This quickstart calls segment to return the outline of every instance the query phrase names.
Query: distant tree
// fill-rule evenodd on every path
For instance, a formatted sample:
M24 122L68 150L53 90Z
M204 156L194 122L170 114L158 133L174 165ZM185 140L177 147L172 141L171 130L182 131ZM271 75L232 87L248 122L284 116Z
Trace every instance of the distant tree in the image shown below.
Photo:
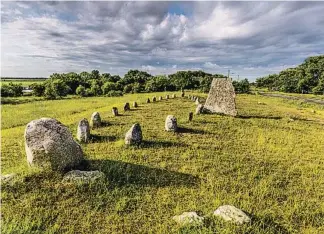
M102 89L103 94L107 94L109 92L114 90L117 91L118 89L118 85L115 83L111 82L107 82L103 84Z
M124 84L132 84L134 83L145 84L147 80L148 80L153 76L148 73L143 71L135 70L129 70L125 75L123 79Z
M81 85L79 85L76 90L76 94L82 97L85 97L87 95L85 87Z
M35 96L40 97L44 95L45 89L46 88L44 84L40 83L34 83L30 85L30 87L32 90L32 94Z
M250 84L248 80L249 79L244 79L240 81L234 81L232 82L236 93L249 93L250 91Z
M70 88L69 87L63 80L59 79L54 79L56 80L52 80L46 83L46 86L44 94L47 99L55 99L60 98L65 96L70 92Z

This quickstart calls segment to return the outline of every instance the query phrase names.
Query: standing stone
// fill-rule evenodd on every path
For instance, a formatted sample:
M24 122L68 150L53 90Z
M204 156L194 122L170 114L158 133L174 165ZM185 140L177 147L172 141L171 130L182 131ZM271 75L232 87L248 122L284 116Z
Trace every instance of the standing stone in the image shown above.
M197 115L202 113L204 108L204 106L202 104L198 104L198 106L196 108L195 114Z
M155 95L152 99L152 102L156 102L156 98Z
M142 141L142 133L141 129L140 124L136 123L137 124L134 124L126 134L125 137L125 144L127 145L140 144Z
M190 111L189 116L188 120L189 118L189 122L191 122L193 118L193 112L191 112Z
M138 106L137 102L133 102L133 107L135 108L139 107Z
M97 128L101 126L101 118L99 112L94 112L91 117L91 118L90 122L92 127L95 128Z
M213 113L221 113L232 116L236 116L237 112L235 102L235 91L231 80L224 79L220 78L214 78L212 82L211 86L204 108Z
M114 116L118 116L118 111L117 107L113 107L112 110L113 117Z
M173 93L172 98L176 98L176 94L174 94Z
M198 96L195 101L195 104L198 105L200 104Z
M166 95L166 99L169 99L169 95Z
M148 97L147 102L148 103L150 103L150 99Z
M181 97L184 97L185 95L185 93L182 89L181 93Z
M34 120L28 123L26 127L24 136L25 138L25 148L29 165L52 170L62 170L68 167L72 167L78 165L83 159L83 152L81 146L74 140L72 135L68 128L55 119L47 118L42 118L40 119Z
M168 131L172 131L176 132L178 128L177 125L177 119L172 115L168 115L165 122L165 130Z
M238 224L249 223L251 220L243 211L231 205L223 205L216 209L213 214L216 216L222 217L225 221L231 221Z
M161 95L159 98L159 101L163 100L163 97Z
M125 103L124 108L124 112L131 110L130 109L130 104L129 103Z
M85 143L89 141L90 137L90 128L88 120L84 118L84 119L81 120L78 125L77 132L77 139L81 142L85 142Z

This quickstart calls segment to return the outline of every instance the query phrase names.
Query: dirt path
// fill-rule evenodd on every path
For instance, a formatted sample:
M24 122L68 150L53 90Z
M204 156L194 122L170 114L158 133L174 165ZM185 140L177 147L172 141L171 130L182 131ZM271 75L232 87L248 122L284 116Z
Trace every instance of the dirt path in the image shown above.
M324 105L324 100L317 99L303 98L299 97L291 96L280 94L267 93L263 92L259 92L260 95L265 96L276 97L288 99L295 100L301 100L305 102L314 103L322 105Z

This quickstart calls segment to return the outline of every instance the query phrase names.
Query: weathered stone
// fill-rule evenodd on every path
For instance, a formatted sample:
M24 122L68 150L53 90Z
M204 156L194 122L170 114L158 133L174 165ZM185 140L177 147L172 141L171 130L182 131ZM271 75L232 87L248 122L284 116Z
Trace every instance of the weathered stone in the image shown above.
M88 120L84 118L84 119L81 120L78 125L77 132L77 139L81 142L85 142L85 143L89 141L90 137L90 128Z
M138 106L137 102L133 102L133 107L135 108L139 107Z
M172 98L176 98L176 94L174 94L173 93Z
M125 137L125 144L127 145L140 144L142 141L142 133L141 129L140 124L136 123L137 124L134 124L126 134Z
M195 114L197 115L203 113L204 106L202 104L198 104L196 108Z
M99 112L94 112L91 117L91 118L90 122L92 127L95 128L97 128L101 126L101 118Z
M130 104L129 103L125 103L124 108L124 110L125 112L130 110Z
M147 102L148 103L150 103L150 99L148 97Z
M235 223L240 224L247 223L251 221L250 217L246 215L243 211L231 205L224 205L219 207L214 211L214 215L217 216L221 217L226 221L231 221Z
M155 95L152 99L152 102L156 102L156 98Z
M166 95L166 99L169 99L169 95Z
M62 170L68 167L72 167L78 165L83 159L83 152L81 146L74 140L72 135L68 128L55 119L47 118L43 118L29 122L25 130L25 148L29 165L39 167L45 169L58 170Z
M104 173L97 170L95 171L87 171L74 170L67 172L64 176L62 182L65 183L69 183L84 184L102 181L106 181L105 180L106 177Z
M1 184L6 183L8 183L12 181L17 175L16 173L10 173L12 174L1 175Z
M190 111L188 120L191 122L193 118L193 112L191 112Z
M161 95L159 98L159 101L163 100L163 97Z
M196 214L198 213L195 212L184 212L184 213L180 215L175 216L174 215L172 219L180 225L182 226L191 225L202 225L204 220L204 218Z
M113 107L112 110L113 117L114 116L118 116L119 114L118 115L118 111L117 107Z
M204 108L212 113L221 113L232 116L236 116L237 112L235 102L235 91L231 80L229 80L221 78L214 78L212 82L210 90L207 99L205 103Z
M197 97L195 101L195 104L198 105L200 104L199 97Z
M165 130L168 131L172 131L176 132L178 129L177 124L177 120L173 115L169 115L166 117L165 126Z
M196 100L196 97L194 96L192 96L191 100L194 101Z

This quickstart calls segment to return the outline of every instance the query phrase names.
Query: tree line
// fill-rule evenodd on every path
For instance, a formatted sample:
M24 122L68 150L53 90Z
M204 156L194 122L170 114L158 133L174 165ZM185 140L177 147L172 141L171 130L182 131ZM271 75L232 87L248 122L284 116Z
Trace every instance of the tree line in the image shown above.
M37 96L42 96L48 99L57 99L69 95L78 95L83 97L98 96L121 96L127 93L156 92L163 91L173 91L186 89L195 90L199 90L202 92L208 92L213 78L226 78L226 76L219 74L210 74L203 71L179 71L170 75L160 75L154 76L144 71L134 70L128 71L123 77L106 73L100 74L98 70L94 70L91 72L85 72L77 73L73 72L60 74L56 73L52 74L47 80L41 83L35 83L29 86L32 90L32 95ZM20 96L24 93L18 88L22 85L10 83L9 85L2 85L1 92L3 97L10 96ZM233 85L238 93L245 93L249 92L250 86L248 80L247 79L240 81L233 81Z
M262 88L267 88L272 91L279 91L291 93L305 93L324 94L324 55L308 57L303 63L298 66L294 68L289 68L282 71L278 74L273 74L265 77L261 77L256 79L256 86Z

